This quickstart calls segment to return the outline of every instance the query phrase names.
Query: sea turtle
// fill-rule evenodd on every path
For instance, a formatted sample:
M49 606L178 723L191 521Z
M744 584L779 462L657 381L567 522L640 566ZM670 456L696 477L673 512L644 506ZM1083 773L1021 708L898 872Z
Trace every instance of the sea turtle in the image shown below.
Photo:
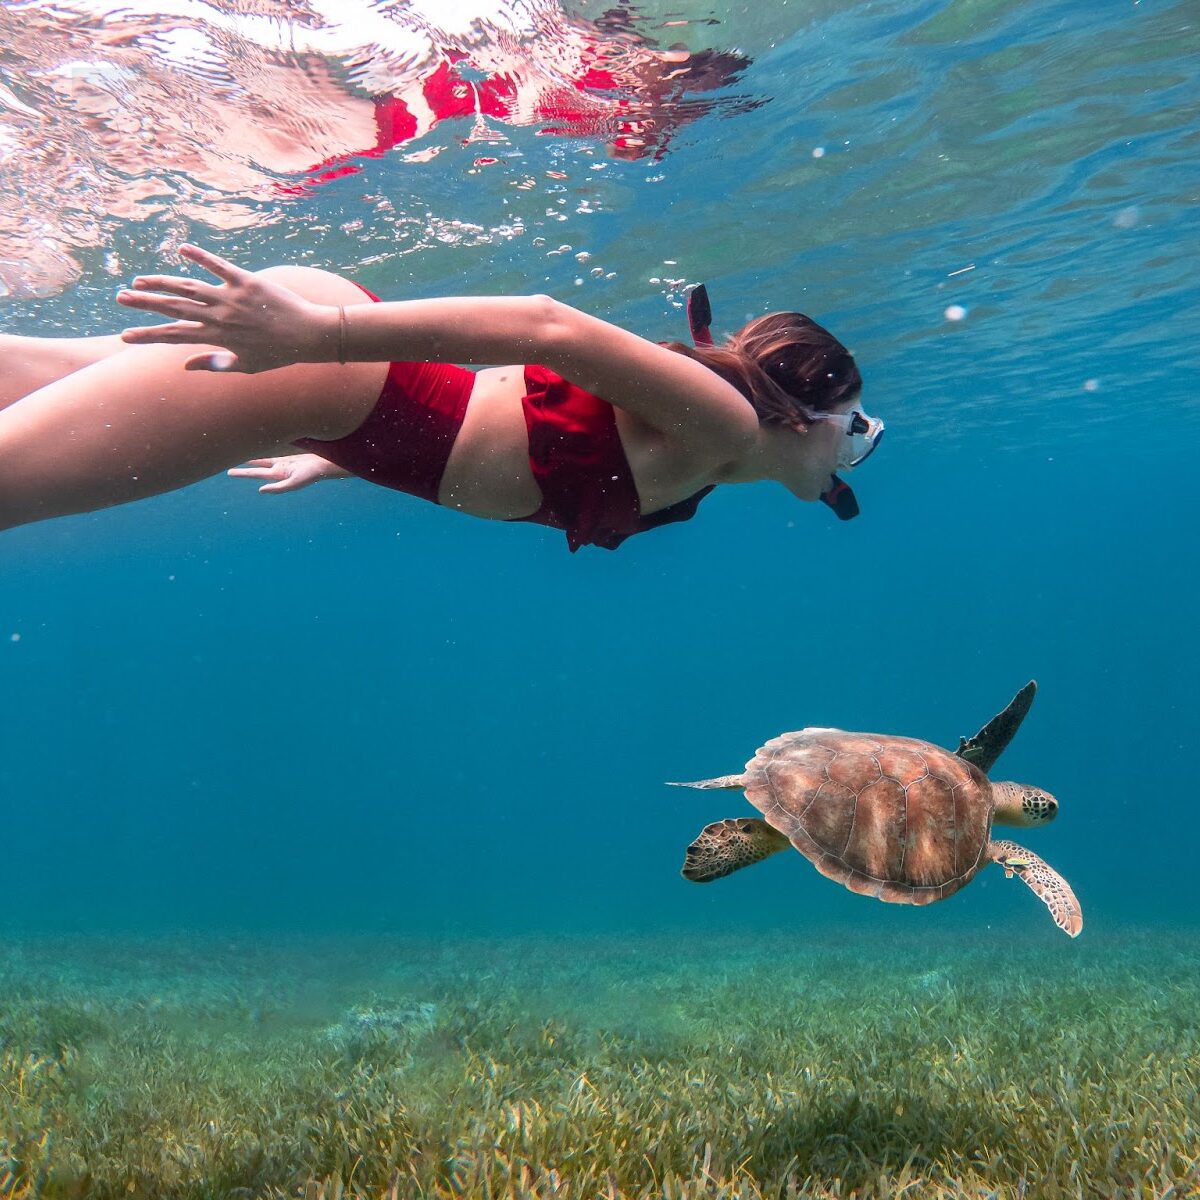
M1072 889L1062 877L1037 856L1011 841L991 839L991 824L1039 826L1056 817L1057 801L1045 791L1016 783L988 781L987 772L1011 740L1033 701L1037 685L1032 681L1019 691L1009 705L953 753L927 742L904 737L810 727L776 737L757 751L744 773L674 785L710 789L741 789L766 819L739 817L708 824L688 848L682 873L689 881L709 882L793 846L823 874L853 891L893 903L924 904L945 898L962 888L990 861L1002 866L1007 877L1018 876L1044 901L1057 925L1074 938L1082 929L1082 912Z

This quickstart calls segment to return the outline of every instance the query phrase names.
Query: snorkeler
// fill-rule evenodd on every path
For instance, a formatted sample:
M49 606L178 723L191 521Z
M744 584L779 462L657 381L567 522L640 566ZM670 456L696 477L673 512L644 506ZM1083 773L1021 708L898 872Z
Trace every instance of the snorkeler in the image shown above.
M823 498L845 518L858 510L834 472L861 462L877 443L883 424L854 408L862 382L852 357L832 335L800 313L777 313L754 319L721 345L711 345L706 296L700 292L691 314L696 346L658 344L543 296L442 298L383 303L336 274L312 268L278 267L254 274L194 246L181 252L221 282L155 275L137 279L116 298L125 306L169 317L168 324L128 329L118 337L47 339L4 337L0 404L0 528L121 504L182 487L250 460L232 473L266 479L268 490L286 491L331 475L355 475L482 518L540 523L565 530L571 550L588 543L612 549L632 533L689 517L715 484L775 479L804 501Z

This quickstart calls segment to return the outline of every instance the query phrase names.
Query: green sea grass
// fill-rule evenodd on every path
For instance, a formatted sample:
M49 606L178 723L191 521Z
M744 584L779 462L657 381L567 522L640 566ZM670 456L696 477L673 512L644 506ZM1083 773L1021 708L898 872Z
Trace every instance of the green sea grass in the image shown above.
M795 934L423 942L389 939L336 942L9 940L0 950L0 1194L15 1197L167 1198L544 1197L578 1198L841 1197L1200 1197L1200 936L1095 931L1073 946L1047 932L1031 946L969 938L895 939L845 930Z

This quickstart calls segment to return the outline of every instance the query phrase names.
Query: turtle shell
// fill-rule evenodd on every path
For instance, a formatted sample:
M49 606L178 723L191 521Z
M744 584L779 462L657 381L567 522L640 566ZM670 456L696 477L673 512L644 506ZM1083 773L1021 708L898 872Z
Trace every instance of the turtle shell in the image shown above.
M990 783L978 768L940 747L915 739L809 727L768 741L748 764L743 780L747 799L823 874L855 892L897 903L923 904L942 899L965 885L985 863L993 811Z

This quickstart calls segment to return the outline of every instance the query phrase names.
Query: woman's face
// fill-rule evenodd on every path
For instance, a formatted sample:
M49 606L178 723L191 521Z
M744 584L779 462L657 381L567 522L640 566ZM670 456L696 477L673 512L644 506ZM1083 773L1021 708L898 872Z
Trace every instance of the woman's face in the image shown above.
M805 421L799 418L794 422L777 426L773 432L776 436L780 467L779 479L797 498L815 502L829 486L831 477L838 471L838 454L846 434L840 425L825 421ZM852 412L859 404L855 397L830 411L840 414Z

